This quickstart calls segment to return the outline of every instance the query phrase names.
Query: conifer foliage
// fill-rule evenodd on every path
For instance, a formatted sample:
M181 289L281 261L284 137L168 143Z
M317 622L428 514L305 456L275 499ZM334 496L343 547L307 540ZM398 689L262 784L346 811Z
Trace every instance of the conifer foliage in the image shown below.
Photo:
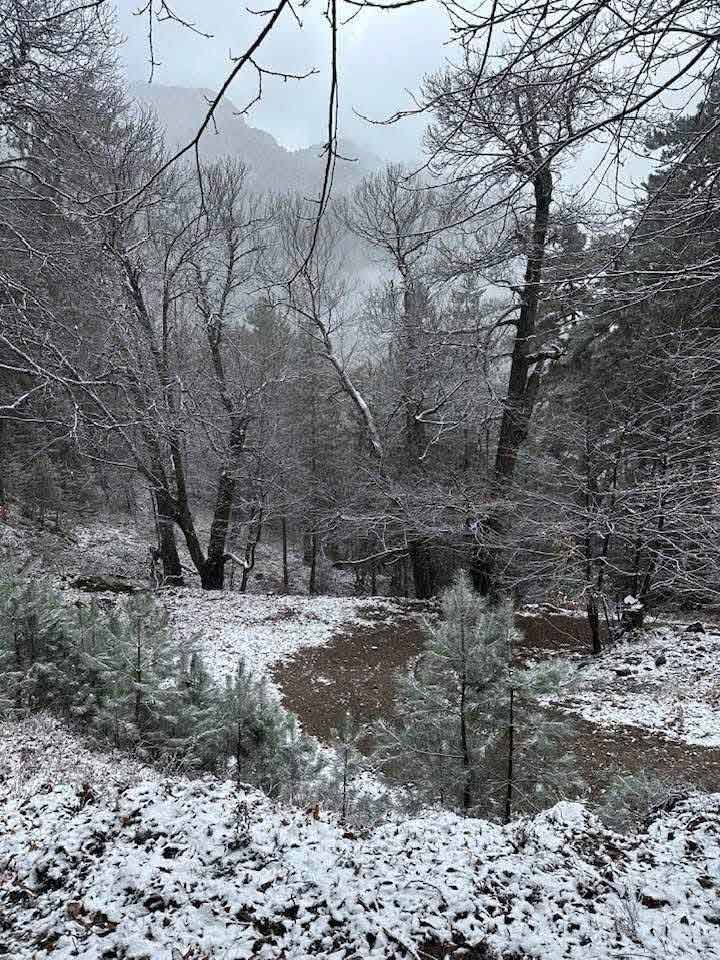
M514 624L512 605L507 602L495 605L473 591L469 577L461 570L442 597L442 619L429 629L427 646L410 671L399 678L395 706L398 723L377 723L377 756L387 774L413 787L424 802L438 802L462 809L468 814L512 818L519 800L524 810L556 790L561 782L571 784L572 756L563 756L557 746L567 727L544 712L538 701L541 696L556 689L562 678L558 669L522 669L513 664L513 647L520 635Z
M134 750L152 760L178 763L184 767L222 773L231 763L238 780L260 786L275 796L294 791L312 765L314 749L297 731L294 720L267 693L263 682L252 676L242 663L223 688L208 673L199 652L180 645L172 636L162 610L149 594L134 595L107 614L94 605L65 605L46 582L8 579L0 582L0 715L23 715L36 710L50 710L78 723L85 732L119 747Z

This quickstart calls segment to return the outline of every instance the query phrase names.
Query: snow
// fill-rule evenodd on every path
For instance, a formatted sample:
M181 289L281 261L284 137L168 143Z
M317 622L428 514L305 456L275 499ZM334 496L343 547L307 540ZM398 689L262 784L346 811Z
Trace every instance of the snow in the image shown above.
M671 626L633 634L611 646L596 658L569 662L572 669L571 678L562 695L543 700L600 726L627 725L655 732L670 741L705 747L720 747L720 634L682 632L681 627Z
M716 877L720 853L720 794L693 797L655 818L644 835L622 836L606 831L582 804L562 803L537 817L501 827L444 813L402 822L391 818L364 835L353 834L324 813L279 807L260 794L225 782L144 776L131 766L112 772L113 763L88 751L50 720L39 718L2 729L6 746L0 761L0 778L13 778L13 790L0 790L0 940L7 956L22 960L51 954L53 958L178 960L182 958L282 958L289 960L418 957L442 944L448 954L461 946L478 947L478 956L584 960L617 957L720 958L720 885ZM79 792L76 766L83 769L83 787Z
M253 672L269 676L270 668L301 649L325 645L340 633L346 632L354 626L371 626L383 619L391 621L400 614L407 619L408 613L395 601L385 598L306 597L205 592L188 588L175 591L163 591L159 596L168 613L170 625L178 639L194 642L201 650L208 670L220 681L236 670L240 657Z

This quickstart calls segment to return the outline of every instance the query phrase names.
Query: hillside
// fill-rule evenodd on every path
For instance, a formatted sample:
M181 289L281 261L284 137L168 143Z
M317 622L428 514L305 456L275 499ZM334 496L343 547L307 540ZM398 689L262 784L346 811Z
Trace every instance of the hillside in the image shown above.
M414 958L586 960L592 958L660 957L705 960L720 956L717 863L720 856L720 794L690 798L655 814L641 834L626 837L608 831L580 804L561 803L539 816L502 827L445 813L407 821L389 821L360 836L322 813L276 806L260 794L227 783L161 777L131 761L93 755L49 719L40 718L18 726L4 725L0 813L0 868L4 914L0 926L4 955L20 960L46 956L144 960L283 958Z
M291 151L279 144L272 135L247 123L234 103L226 97L215 112L214 122L200 140L200 153L205 160L212 161L224 157L236 157L248 166L255 188L264 191L298 191L312 195L319 189L324 168L322 145L312 145L304 149ZM183 146L193 138L207 112L208 102L214 95L211 90L158 85L134 85L130 87L131 95L155 113L164 131L169 148ZM353 188L364 176L381 166L381 160L351 141L342 141L338 146L340 155L348 159L337 162L335 186L338 194Z
M720 795L689 790L660 794L636 833L609 831L587 802L565 802L505 826L432 808L408 817L371 771L353 773L353 805L370 796L380 801L379 814L342 821L325 779L336 760L332 731L316 724L318 706L340 717L357 684L367 698L418 650L421 607L392 598L216 594L188 588L158 593L176 637L202 649L211 672L221 680L243 656L278 694L323 741L325 772L298 783L295 802L279 802L234 779L169 774L111 746L95 747L48 714L0 724L0 954L24 960L46 956L122 960L246 960L250 958L436 958L486 960L621 958L710 958L720 956L717 865L720 854ZM602 797L611 762L627 763L638 743L646 766L708 788L717 778L718 719L712 711L720 636L669 624L615 646L591 664L559 635L548 644L552 616L540 624L538 610L523 613L528 632L520 654L526 660L561 657L575 676L552 707L582 717L584 770L592 797ZM33 573L51 575L68 603L85 610L93 600L110 609L118 602L112 593L88 593L68 583L73 572L122 573L140 578L146 542L143 530L106 521L78 528L51 547L52 534L12 520L0 526L6 562L34 556ZM306 699L298 698L297 683L305 676ZM263 546L271 563L277 546ZM371 663L384 664L383 674L373 673ZM388 708L376 700L369 712ZM612 756L612 743L625 746Z

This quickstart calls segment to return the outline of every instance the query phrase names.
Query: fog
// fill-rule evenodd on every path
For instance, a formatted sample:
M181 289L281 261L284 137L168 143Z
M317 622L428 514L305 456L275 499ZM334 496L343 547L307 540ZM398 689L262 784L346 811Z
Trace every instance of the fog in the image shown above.
M409 118L391 126L378 123L397 110L413 108L412 93L417 91L424 74L440 67L447 56L448 23L446 14L438 7L425 5L389 12L363 10L339 30L340 135L354 140L386 160L411 159L418 154L424 123L421 118ZM126 40L119 53L129 81L162 84L219 89L232 66L230 58L244 51L266 21L229 0L207 0L198 14L199 4L181 0L173 6L174 12L208 37L168 20L153 24L154 71L150 65L150 43L147 15L137 14L138 4L123 2L118 4L119 26ZM326 140L330 31L319 4L299 9L301 28L288 11L260 49L256 61L266 69L302 74L314 69L317 73L301 81L264 77L262 100L252 108L247 121L273 134L280 143L293 150ZM231 99L242 108L257 92L257 74L246 67L228 92ZM351 18L353 8L345 5L340 15Z

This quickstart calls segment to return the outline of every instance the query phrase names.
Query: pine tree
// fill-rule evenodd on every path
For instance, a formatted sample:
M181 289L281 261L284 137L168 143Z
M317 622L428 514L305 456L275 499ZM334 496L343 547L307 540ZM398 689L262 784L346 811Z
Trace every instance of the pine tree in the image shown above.
M474 593L468 576L461 570L442 597L442 621L430 629L426 647L412 669L399 679L395 705L398 721L376 724L377 756L387 774L413 787L423 801L440 802L468 813L512 817L516 793L522 792L527 802L529 785L538 799L544 799L561 776L566 779L570 758L558 756L555 747L564 725L544 714L536 700L557 687L561 677L556 669L523 670L513 666L512 651L519 634L514 625L512 606L508 603L491 606L487 599Z
M301 780L311 775L317 765L316 750L312 743L299 733L294 716L284 710L269 694L264 679L255 677L241 660L234 676L227 679L223 700L220 708L227 756L233 760L237 779L260 786L268 795L276 797L287 791L295 792Z
M68 606L46 583L7 579L0 582L0 715L14 715L47 708L79 724L84 734L95 735L121 748L137 750L150 759L220 773L234 760L237 777L277 796L296 793L303 781L317 773L316 747L298 730L295 720L268 692L264 681L253 676L242 663L223 689L210 676L198 651L178 644L168 627L164 612L148 593L129 598L108 614L94 606Z
M330 767L331 780L330 789L342 822L346 821L358 798L357 779L367 768L367 758L360 752L359 743L367 733L366 726L357 722L349 710L344 714L338 727L332 731L331 748L334 754L333 762Z

